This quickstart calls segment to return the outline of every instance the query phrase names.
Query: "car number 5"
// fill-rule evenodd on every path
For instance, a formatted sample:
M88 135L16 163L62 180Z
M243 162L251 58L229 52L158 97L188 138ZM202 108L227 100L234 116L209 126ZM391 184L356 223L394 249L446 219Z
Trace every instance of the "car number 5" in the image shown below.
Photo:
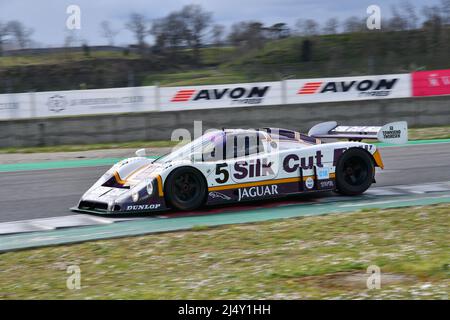
M227 164L226 163L216 164L216 175L220 176L223 175L223 177L218 177L215 179L217 183L222 183L220 184L227 182L229 178L229 173L227 169Z

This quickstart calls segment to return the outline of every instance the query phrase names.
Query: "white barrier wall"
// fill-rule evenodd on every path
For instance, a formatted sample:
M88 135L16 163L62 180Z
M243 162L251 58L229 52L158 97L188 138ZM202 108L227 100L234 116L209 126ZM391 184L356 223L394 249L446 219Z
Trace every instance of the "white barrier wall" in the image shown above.
M262 105L276 105L282 103L282 90L280 82L264 82L260 83L248 83L221 85L189 86L160 88L160 111L186 110L195 109L205 109L229 107L259 106Z
M39 92L35 93L7 94L0 95L0 120L45 117L70 116L100 114L152 111L156 111L156 102L157 88L154 86L145 86L143 87L136 87L86 90L60 91Z
M84 115L155 111L167 111L242 107L327 102L379 99L401 98L412 97L411 74L393 74L387 75L287 80L276 82L246 83L237 84L173 87L165 87L161 88L153 86L88 90L60 91L0 95L0 120Z

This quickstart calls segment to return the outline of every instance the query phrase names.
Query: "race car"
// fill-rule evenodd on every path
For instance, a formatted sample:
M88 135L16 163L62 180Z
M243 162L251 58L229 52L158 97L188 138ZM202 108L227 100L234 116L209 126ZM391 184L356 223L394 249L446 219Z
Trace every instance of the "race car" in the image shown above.
M224 204L309 193L330 191L349 196L359 195L366 191L375 180L375 167L385 168L377 145L362 142L366 140L373 139L388 143L402 144L408 141L407 123L402 121L390 123L383 126L342 126L333 121L316 124L305 134L290 130L277 128L247 129L231 129L213 130L165 155L155 159L146 158L144 149L136 150L136 157L125 159L112 166L81 198L74 211L111 214L132 213L145 213L164 210L194 210L203 206Z

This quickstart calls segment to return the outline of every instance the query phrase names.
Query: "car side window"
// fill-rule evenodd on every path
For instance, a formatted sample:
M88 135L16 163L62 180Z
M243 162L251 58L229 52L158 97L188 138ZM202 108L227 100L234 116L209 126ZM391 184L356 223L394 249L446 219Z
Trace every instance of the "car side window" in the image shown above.
M232 133L227 135L226 146L226 159L230 159L243 157L264 152L264 146L262 142L263 137L260 133L255 134L251 133L240 133L236 134Z

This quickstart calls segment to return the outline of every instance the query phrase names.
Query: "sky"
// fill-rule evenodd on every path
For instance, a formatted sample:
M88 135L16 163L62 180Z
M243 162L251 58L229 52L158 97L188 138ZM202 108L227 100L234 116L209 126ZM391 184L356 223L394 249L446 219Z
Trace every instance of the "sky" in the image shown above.
M342 21L351 16L367 17L366 8L373 4L380 6L382 18L390 17L392 5L400 5L403 1L389 0L243 0L166 0L162 1L148 0L16 0L0 0L0 22L18 20L34 30L32 38L40 46L44 47L53 46L62 46L68 31L66 27L66 21L68 17L66 10L69 5L78 5L81 10L81 29L76 31L77 38L91 45L100 45L108 43L100 34L100 23L105 20L109 21L113 28L121 30L114 41L119 45L126 45L134 42L132 33L124 28L130 14L136 12L144 15L150 20L159 18L179 9L188 4L199 4L207 11L212 12L214 23L218 23L229 27L232 23L251 20L262 22L267 25L279 22L285 22L294 27L297 19L313 19L322 24L329 18L335 17ZM439 0L408 0L414 5L419 13L421 8L425 5L439 4ZM147 41L152 42L151 36Z

